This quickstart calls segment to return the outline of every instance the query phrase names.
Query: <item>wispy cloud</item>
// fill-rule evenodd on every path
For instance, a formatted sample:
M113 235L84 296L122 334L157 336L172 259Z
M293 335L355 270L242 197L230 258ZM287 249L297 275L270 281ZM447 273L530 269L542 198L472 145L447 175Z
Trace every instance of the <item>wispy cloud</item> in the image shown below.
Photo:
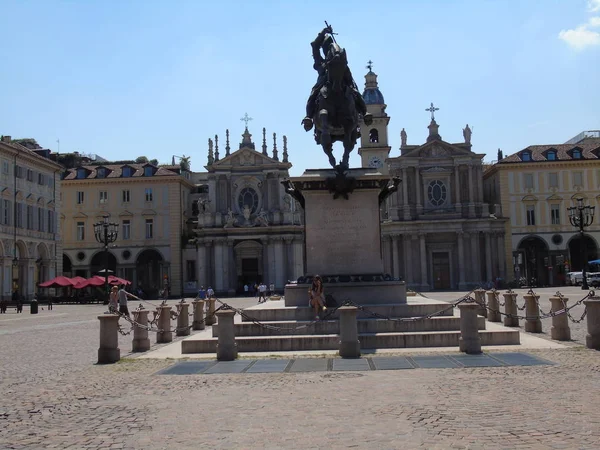
M592 46L600 46L600 32L595 29L600 28L600 16L593 16L588 19L588 21L583 24L579 25L573 29L569 29L560 31L558 37L564 41L574 49L580 51ZM600 0L588 0L588 11L591 13L600 12Z

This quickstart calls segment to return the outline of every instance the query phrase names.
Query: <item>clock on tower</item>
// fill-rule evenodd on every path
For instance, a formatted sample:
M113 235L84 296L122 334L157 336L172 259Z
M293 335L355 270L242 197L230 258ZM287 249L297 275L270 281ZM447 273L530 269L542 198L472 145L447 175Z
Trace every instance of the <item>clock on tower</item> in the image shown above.
M376 168L378 169L383 167L383 163L382 159L378 156L371 156L368 161L368 166L372 168Z

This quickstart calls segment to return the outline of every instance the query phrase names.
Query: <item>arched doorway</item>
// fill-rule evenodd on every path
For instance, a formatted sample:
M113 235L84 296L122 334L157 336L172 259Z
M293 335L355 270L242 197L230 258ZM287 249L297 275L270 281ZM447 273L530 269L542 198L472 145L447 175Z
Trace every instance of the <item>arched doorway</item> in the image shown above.
M98 274L102 275L106 265L105 260L105 251L100 251L93 256L90 265L90 269L93 276ZM108 264L109 274L116 274L117 261L115 256L110 252L108 252Z
M22 241L17 241L15 249L16 265L13 262L12 291L17 291L22 298L28 298L28 261L29 255L26 244Z
M236 285L229 287L235 289L238 294L244 291L243 286L247 283L252 286L263 281L263 247L259 242L252 240L239 242L234 248L236 264L236 272L237 276Z
M63 254L62 274L65 276L70 277L72 276L72 264L71 260L67 254L63 253Z
M584 262L584 245L587 252L587 261L595 260L598 259L598 248L594 239L588 235L577 234L571 238L568 244L569 252L570 271L582 271ZM591 269L588 265L587 270Z
M37 253L35 262L36 266L35 273L35 279L34 283L37 289L38 284L45 281L49 280L50 256L49 251L45 243L39 243L36 248Z
M549 250L545 241L541 238L537 236L528 236L521 241L518 246L519 258L519 263L518 267L520 272L520 278L524 280L527 285L532 286L547 286L549 282L548 277L548 268L550 264L549 257Z
M163 288L163 285L169 283L168 268L164 263L162 255L157 251L153 249L148 249L141 252L136 259L136 279L137 287L141 288L147 298L158 298L159 290Z

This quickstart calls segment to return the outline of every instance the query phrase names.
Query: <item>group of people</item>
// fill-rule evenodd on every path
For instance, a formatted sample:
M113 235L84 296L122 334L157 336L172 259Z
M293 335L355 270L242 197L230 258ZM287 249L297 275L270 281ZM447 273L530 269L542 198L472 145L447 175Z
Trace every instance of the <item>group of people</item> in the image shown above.
M116 285L112 287L109 297L109 311L113 313L118 313L130 317L130 313L128 309L128 298L134 296L126 291L124 283L119 286Z

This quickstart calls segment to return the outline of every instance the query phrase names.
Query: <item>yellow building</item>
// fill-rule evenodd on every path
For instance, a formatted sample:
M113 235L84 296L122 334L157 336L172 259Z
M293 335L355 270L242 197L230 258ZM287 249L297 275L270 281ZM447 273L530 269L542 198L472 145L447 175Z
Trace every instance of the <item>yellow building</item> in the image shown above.
M121 164L102 163L71 168L65 172L62 184L62 205L61 228L64 242L63 273L67 276L90 277L105 268L104 246L95 239L93 223L101 222L106 215L110 221L118 224L118 236L115 242L109 245L108 267L117 275L133 282L133 287L140 287L148 297L156 298L159 291L168 286L170 295L180 296L183 288L182 257L182 242L187 239L185 232L185 222L191 215L189 196L193 186L188 179L190 173L180 170L177 166L159 167L149 164L125 163Z
M60 189L60 174L62 167L49 159L50 151L41 148L32 139L33 145L28 148L22 140L13 141L10 136L3 136L0 143L0 297L8 300L15 289L25 301L32 299L38 283L46 281L61 272L62 256L59 234L56 224L59 211L59 204L56 200Z
M570 271L580 271L583 266L583 244L587 247L587 261L597 259L600 239L600 228L597 221L585 230L583 241L578 230L570 224L567 208L577 205L577 200L582 199L584 203L597 208L600 197L600 137L597 132L582 134L565 144L555 145L533 145L500 160L484 172L484 195L489 204L500 204L502 213L511 219L507 224L506 235L512 237L506 240L506 260L509 265L508 272L516 280L530 281L534 279L537 285L562 285L565 281L565 274Z

